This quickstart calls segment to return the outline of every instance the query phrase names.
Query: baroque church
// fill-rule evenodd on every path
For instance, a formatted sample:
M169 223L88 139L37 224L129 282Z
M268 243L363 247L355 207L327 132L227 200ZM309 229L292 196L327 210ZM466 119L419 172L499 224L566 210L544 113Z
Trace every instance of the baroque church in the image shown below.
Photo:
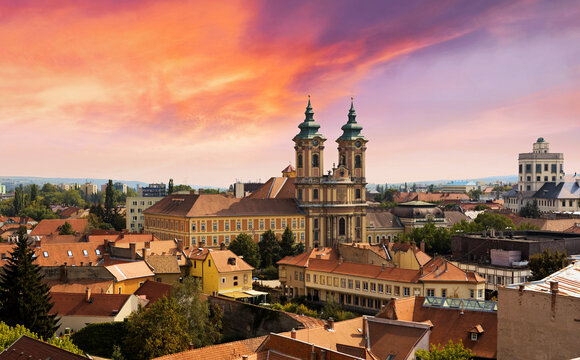
M366 179L365 174L365 156L367 140L361 133L362 127L356 120L356 114L352 99L347 122L341 128L343 133L336 141L338 145L337 161L325 174L324 163L324 153L326 138L319 132L320 126L314 119L314 112L309 98L304 121L298 125L300 132L293 138L295 151L296 177L294 182L295 188L295 196L300 208L306 215L306 243L307 247L317 247L321 246L332 247L345 242L362 242L366 237L366 223L365 219L367 207L365 196Z

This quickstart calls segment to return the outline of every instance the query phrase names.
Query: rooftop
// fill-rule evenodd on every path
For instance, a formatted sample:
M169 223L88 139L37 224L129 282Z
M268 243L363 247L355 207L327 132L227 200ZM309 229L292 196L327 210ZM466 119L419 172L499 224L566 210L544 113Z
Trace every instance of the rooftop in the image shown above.
M87 301L87 293L75 293L53 292L51 294L54 305L50 312L52 314L57 314L60 316L92 316L111 317L117 314L132 295L126 294L90 294L91 302Z
M574 297L580 298L580 261L577 261L541 280L537 281L529 282L522 284L508 285L506 288L516 289L523 285L525 291L531 291L551 294L551 282L558 282L558 295Z
M49 344L39 340L34 339L23 334L20 338L13 343L0 354L0 360L23 360L44 359L48 360L52 359L65 360L70 360L87 359L87 358Z
M88 225L88 219L45 219L40 221L30 234L32 236L44 235L48 235L56 233L58 234L62 225L66 222L70 224L74 232L83 233L86 229Z
M133 262L129 262L106 266L106 268L116 279L116 281L122 281L130 279L140 278L147 277L153 277L154 274L149 267L144 261L137 261Z

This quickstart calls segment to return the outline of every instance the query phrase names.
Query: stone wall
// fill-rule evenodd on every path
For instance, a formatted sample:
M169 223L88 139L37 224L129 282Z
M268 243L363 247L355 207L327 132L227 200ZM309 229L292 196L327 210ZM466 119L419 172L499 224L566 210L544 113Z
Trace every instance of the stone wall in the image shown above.
M270 334L272 332L276 333L289 331L293 328L298 329L304 328L303 324L286 313L282 311L274 310L221 297L208 296L208 301L213 305L217 305L222 309L223 313L224 336L234 338L243 338L256 337Z

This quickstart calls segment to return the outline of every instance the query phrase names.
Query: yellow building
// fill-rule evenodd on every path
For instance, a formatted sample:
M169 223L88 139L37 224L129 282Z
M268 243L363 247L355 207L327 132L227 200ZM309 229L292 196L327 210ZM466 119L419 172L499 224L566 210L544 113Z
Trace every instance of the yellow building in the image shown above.
M250 298L265 294L252 290L252 272L253 268L249 265L241 258L229 250L218 250L204 248L192 249L188 256L191 262L190 275L197 278L201 279L204 294L220 295L237 299L242 298Z
M200 247L219 248L221 243L228 245L238 234L243 233L249 234L257 243L264 231L273 230L280 238L286 227L290 227L298 241L305 242L305 215L298 207L295 201L291 199L262 199L244 198L240 199L217 194L171 194L144 211L145 221L145 232L153 234L162 240L182 240L186 249Z
M114 288L116 294L132 294L144 283L148 280L154 281L154 274L145 261L136 261L134 262L128 262L105 266L105 267L114 277Z
M412 245L390 243L373 247L367 244L340 245L338 249L328 248L315 249L294 257L287 257L278 262L280 279L285 294L292 297L305 295L319 301L332 301L360 311L372 311L379 309L391 299L415 296L436 296L462 298L484 299L485 287L485 279L472 272L465 272L442 258L433 259Z

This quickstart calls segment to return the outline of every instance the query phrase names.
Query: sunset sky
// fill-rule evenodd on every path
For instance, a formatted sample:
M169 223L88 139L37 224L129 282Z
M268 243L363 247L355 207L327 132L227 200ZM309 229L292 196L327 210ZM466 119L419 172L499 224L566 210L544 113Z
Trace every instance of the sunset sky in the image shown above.
M516 174L518 153L531 151L532 143L542 135L551 145L552 152L564 152L566 172L580 171L580 1L566 1L340 1L146 1L142 0L56 1L0 1L0 150L3 156L1 176L86 177L155 182L174 178L176 183L226 186L238 179L244 181L280 176L280 171L294 160L293 138L303 117L308 93L323 134L327 137L324 169L328 169L337 158L335 139L339 136L353 96L362 132L369 140L367 154L367 181L373 183L469 178Z

